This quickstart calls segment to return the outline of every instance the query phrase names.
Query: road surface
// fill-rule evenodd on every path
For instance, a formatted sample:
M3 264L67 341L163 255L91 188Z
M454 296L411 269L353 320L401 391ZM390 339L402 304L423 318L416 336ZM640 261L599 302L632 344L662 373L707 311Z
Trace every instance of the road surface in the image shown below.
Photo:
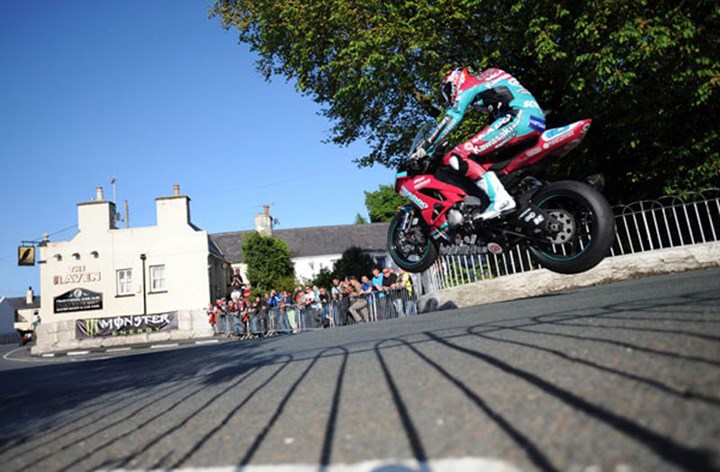
M525 470L596 471L720 470L720 269L609 284L558 295L481 306L385 322L246 342L237 341L190 347L161 349L108 357L34 359L8 346L0 365L0 463L3 471L186 468L222 467L228 470L348 471Z

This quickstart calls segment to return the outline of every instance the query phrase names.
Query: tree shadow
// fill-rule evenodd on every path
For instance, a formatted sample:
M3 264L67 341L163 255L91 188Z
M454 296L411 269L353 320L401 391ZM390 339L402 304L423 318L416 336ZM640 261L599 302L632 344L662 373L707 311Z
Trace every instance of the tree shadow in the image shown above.
M714 455L711 451L689 447L661 435L637 423L615 413L603 407L592 403L567 390L557 386L543 379L537 375L511 365L497 358L476 350L452 343L432 333L425 333L431 338L446 347L477 359L507 374L517 377L559 400L575 410L580 411L600 421L623 434L643 444L657 455L668 462L680 467L696 471L715 470Z
M213 440L234 427L232 421L240 417L254 398L268 402L266 419L243 427L248 435L248 444L238 451L237 464L239 470L262 458L261 450L269 445L270 433L280 427L298 393L313 371L320 370L330 379L320 387L330 399L313 407L325 421L311 443L317 446L318 470L325 471L332 465L343 411L343 396L349 382L348 365L355 357L378 368L378 385L372 386L388 398L405 438L409 457L418 462L418 468L389 464L376 467L375 472L430 470L432 447L419 419L424 412L411 409L408 395L424 395L404 384L392 367L393 350L405 350L438 380L461 394L477 412L490 420L536 469L551 471L562 469L552 454L531 439L540 432L523 430L468 381L443 363L446 355L468 357L521 381L628 438L671 465L690 470L714 470L713 452L687 446L589 400L536 374L473 347L466 347L458 342L475 339L528 349L611 376L616 376L647 386L678 399L701 401L716 409L720 404L718 397L682 391L649 376L630 373L564 352L556 346L546 347L533 342L498 337L503 332L548 336L591 342L717 367L720 363L713 360L638 345L609 338L555 332L551 329L582 326L582 320L603 319L633 310L644 311L668 302L647 300L629 308L621 304L604 306L588 314L570 310L484 322L470 327L447 326L430 332L425 327L387 338L387 328L360 325L348 328L348 333L362 333L364 337L322 338L323 333L316 333L287 342L276 340L194 347L185 351L168 351L0 373L0 416L17 415L18 421L3 423L0 459L10 469L42 468L50 460L62 463L54 470L79 470L102 457L102 468L165 468L193 467L201 453L213 448ZM182 434L220 398L231 406L205 424L210 428L189 440L187 449L164 450L164 441ZM687 298L703 303L712 296L691 294ZM134 414L147 410L147 416L129 422ZM173 417L173 422L157 426L161 419ZM664 335L684 335L672 330L661 330ZM42 418L36 426L21 423ZM647 329L635 328L659 335L657 328ZM213 395L202 395L211 386ZM627 329L622 327L605 327L601 329ZM155 403L155 410L145 409Z

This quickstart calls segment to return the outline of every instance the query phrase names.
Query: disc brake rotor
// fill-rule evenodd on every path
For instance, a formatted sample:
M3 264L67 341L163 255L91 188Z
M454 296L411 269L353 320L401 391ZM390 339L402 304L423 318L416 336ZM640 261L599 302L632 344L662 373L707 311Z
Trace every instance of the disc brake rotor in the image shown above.
M564 244L570 242L576 234L576 223L574 217L567 211L559 209L549 211L549 215L555 219L560 225L560 230L555 234L548 238L552 244Z

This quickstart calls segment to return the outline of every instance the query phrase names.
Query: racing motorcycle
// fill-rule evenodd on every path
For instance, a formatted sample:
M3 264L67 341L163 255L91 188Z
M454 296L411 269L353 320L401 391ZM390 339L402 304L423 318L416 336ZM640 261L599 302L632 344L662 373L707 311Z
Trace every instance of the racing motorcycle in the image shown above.
M439 146L436 152L420 161L408 157L425 142L425 138L433 123L426 123L419 131L408 155L398 168L394 190L409 200L410 204L399 209L389 225L388 242L389 253L398 266L409 272L421 272L430 267L441 254L500 254L517 245L524 245L537 263L552 271L565 274L579 273L594 267L608 254L614 239L614 215L605 197L589 184L568 180L549 183L537 178L553 158L562 157L578 145L589 130L592 120L586 119L543 132L535 142L520 149L509 149L479 162L487 171L494 171L510 194L515 198L517 206L513 212L487 221L477 218L490 203L488 197L472 182L441 163L447 143Z

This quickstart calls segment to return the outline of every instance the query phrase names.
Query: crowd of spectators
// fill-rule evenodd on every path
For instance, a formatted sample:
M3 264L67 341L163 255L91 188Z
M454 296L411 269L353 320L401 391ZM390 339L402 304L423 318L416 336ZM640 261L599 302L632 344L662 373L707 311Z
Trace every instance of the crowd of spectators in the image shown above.
M344 278L334 277L329 292L325 287L311 286L298 286L292 292L271 290L263 294L255 293L248 284L244 284L237 273L233 278L230 295L218 299L207 308L208 320L213 329L214 335L246 339L296 333L304 330L330 328L357 323L377 322L384 319L416 315L416 309L412 280L409 274L400 269L396 272L392 267L374 268L372 274L362 275L359 280L353 275Z

